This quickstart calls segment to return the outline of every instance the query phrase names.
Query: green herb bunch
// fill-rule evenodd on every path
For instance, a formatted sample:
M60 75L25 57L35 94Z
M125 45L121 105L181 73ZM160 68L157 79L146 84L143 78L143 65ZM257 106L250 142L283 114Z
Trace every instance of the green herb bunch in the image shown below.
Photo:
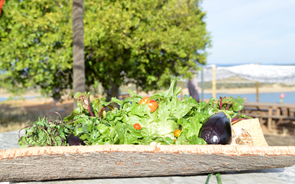
M25 136L19 137L19 141L18 142L21 147L36 146L67 146L69 145L66 140L73 130L73 127L67 124L62 122L62 120L58 121L53 121L47 120L46 116L45 118L41 119L39 117L37 121L33 123L29 126L25 127ZM51 112L57 114L61 117L59 113L55 112Z

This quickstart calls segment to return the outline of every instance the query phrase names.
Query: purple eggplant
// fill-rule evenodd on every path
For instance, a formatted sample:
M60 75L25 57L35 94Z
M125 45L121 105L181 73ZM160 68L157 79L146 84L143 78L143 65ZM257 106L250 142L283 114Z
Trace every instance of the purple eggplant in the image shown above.
M85 144L78 136L74 136L72 133L68 138L68 142L70 146L72 146L85 145Z
M219 112L219 113L212 116L211 116L203 126L200 132L200 137L204 139L207 143L208 144L229 144L231 141L232 136L232 132L230 120L223 112Z

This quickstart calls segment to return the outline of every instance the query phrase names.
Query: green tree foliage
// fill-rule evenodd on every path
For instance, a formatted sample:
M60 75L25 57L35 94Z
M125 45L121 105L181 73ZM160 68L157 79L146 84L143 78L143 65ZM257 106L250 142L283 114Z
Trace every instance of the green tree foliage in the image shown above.
M38 0L27 1L13 0L7 0L4 5L2 14L0 18L0 70L5 72L1 77L0 86L5 88L13 94L20 95L28 88L34 86L40 86L43 95L48 95L59 96L68 85L72 86L72 79L70 74L72 66L72 51L71 46L72 42L71 19L71 8L66 1ZM54 88L60 88L59 92L53 93Z
M133 83L147 91L170 85L171 76L193 77L189 69L197 69L198 64L206 64L206 55L205 48L210 45L210 37L206 29L206 25L204 21L205 12L201 11L198 0L101 0L93 1L87 0L84 4L84 35L86 82L87 87L99 81L108 92L108 96L117 96L119 87L123 84ZM50 94L53 87L60 87L61 91L68 86L72 87L72 2L59 0L32 0L31 2L15 0L8 0L3 9L3 13L0 19L0 70L6 71L0 83L12 92L16 92L27 87L40 85L44 94Z

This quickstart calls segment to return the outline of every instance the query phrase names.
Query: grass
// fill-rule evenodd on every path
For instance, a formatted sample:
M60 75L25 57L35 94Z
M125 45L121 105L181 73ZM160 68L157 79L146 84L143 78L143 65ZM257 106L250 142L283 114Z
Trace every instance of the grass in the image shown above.
M53 111L53 103L43 103L30 105L25 102L19 103L8 103L4 102L6 103L0 103L0 133L10 131L19 130L24 127L29 125L34 122L37 121L38 117L42 118L47 115L50 111ZM61 104L59 103L57 106L58 112L60 113L63 118L69 115L72 111L72 106L73 108L72 102L69 102ZM54 114L50 114L48 118L52 119L56 119L60 117Z

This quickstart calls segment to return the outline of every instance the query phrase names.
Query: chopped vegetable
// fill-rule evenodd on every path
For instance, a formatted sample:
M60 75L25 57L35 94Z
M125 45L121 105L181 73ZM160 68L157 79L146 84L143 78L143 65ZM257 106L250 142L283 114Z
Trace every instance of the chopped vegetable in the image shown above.
M174 132L174 136L177 137L179 137L181 133L181 131L179 130L175 130Z
M176 85L178 79L172 79L169 91L162 91L151 96L144 98L131 90L127 90L131 96L122 100L113 97L108 103L105 98L90 100L90 93L76 93L74 97L77 101L78 108L74 109L71 115L59 120L53 121L49 121L46 116L36 122L25 128L25 135L19 138L19 144L21 147L44 146L99 145L127 144L144 145L173 145L208 144L200 133L204 132L204 127L209 126L210 118L214 117L219 113L224 113L228 119L229 123L234 119L249 118L237 112L243 109L243 99L239 97L235 99L231 97L218 100L211 98L208 103L202 101L199 103L191 97L185 96L183 100L179 100L178 97L182 89ZM224 126L226 125L221 123L220 125L215 125L215 127ZM217 143L225 143L228 141L221 141ZM109 104L119 104L112 106ZM226 127L223 131L227 131Z
M219 112L219 113L212 116L205 122L202 128L200 133L200 137L204 139L208 144L229 144L231 140L232 136L232 130L230 120L226 115L224 112Z
M143 103L148 105L151 110L151 112L157 111L156 110L158 107L158 103L154 100L150 100L149 97L147 97L143 98L141 101L140 99L139 105L143 104Z
M136 130L140 130L141 129L141 125L139 123L135 123L133 126Z

